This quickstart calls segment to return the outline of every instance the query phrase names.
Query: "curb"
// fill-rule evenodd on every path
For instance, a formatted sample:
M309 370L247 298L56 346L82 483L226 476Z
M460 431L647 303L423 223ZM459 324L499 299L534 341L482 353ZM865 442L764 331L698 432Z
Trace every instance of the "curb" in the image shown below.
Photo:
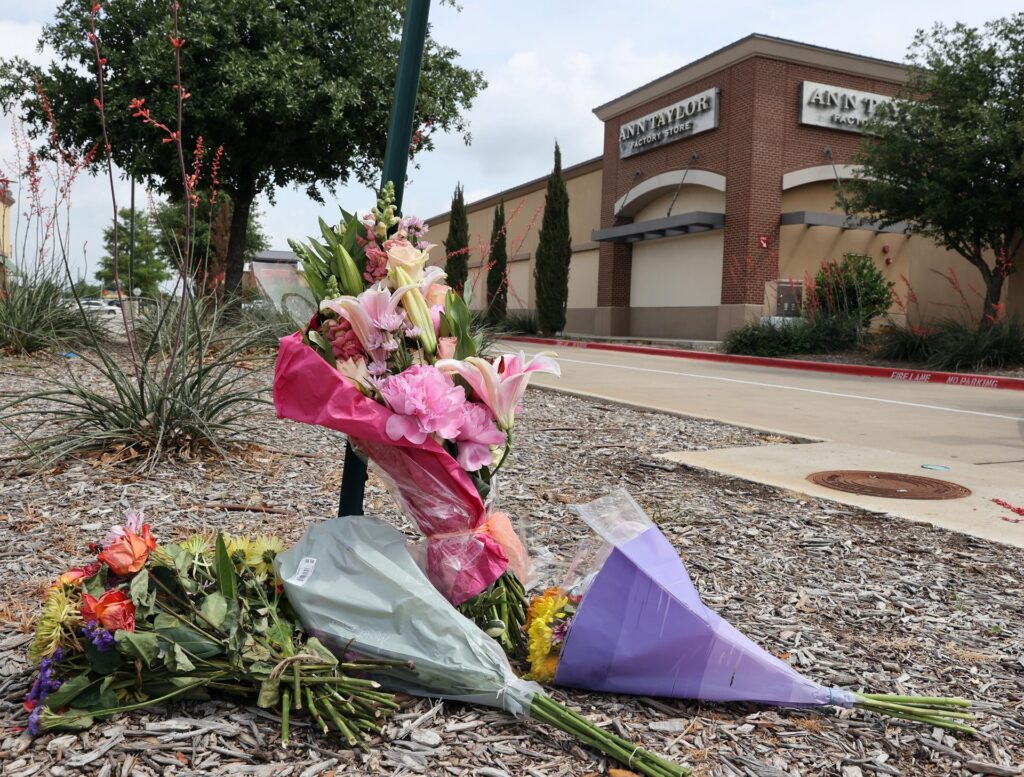
M619 352L717 362L869 377L908 382L936 383L961 386L1024 391L1024 378L880 367L876 366L808 361L791 359L735 355L677 349L627 345L611 343L511 335L501 338L515 342L602 351Z

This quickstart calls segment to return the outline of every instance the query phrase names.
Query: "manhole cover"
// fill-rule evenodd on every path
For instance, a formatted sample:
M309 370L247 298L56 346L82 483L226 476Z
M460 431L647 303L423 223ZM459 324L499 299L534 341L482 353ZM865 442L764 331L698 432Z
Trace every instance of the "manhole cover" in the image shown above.
M806 478L811 482L837 490L858 494L889 498L908 499L952 499L965 497L971 494L970 490L954 483L927 477L887 472L851 470L835 470L812 473Z

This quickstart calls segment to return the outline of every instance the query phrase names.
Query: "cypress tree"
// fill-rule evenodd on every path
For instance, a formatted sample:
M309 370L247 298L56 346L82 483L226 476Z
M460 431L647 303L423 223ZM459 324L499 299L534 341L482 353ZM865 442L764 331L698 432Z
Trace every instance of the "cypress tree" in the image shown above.
M569 200L564 179L561 172L561 156L559 147L556 142L554 153L554 168L548 179L544 212L539 237L534 274L538 321L541 332L548 335L561 331L565 327L568 292L568 280L571 255L571 239L569 231Z
M507 247L504 203L502 199L495 209L494 218L490 242L490 264L487 276L487 321L494 326L504 320L507 310L507 301L508 287L506 275L507 263Z
M463 188L460 183L455 190L451 204L448 235L445 241L447 284L461 296L465 297L464 288L468 276L469 234L468 220L463 193Z

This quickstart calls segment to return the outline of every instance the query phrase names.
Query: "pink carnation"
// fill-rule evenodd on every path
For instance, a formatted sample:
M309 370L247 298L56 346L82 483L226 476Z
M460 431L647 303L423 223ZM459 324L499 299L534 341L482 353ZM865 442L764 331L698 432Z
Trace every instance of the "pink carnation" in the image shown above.
M394 413L387 421L386 432L392 440L406 439L415 444L422 444L429 435L436 435L443 439L454 440L459 433L463 418L462 410L466 401L464 389L455 385L449 377L432 366L415 365L387 379L381 389L382 396Z
M503 444L506 438L504 433L497 429L492 415L484 405L467 401L462 408L462 421L458 436L455 438L458 444L458 460L461 467L470 472L475 472L492 463L490 446Z

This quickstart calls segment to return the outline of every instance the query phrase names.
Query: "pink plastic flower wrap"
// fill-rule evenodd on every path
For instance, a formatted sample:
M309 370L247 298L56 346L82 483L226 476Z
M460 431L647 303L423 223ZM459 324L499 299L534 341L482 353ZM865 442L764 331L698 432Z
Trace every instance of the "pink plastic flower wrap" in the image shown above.
M273 390L274 402L279 416L305 423L327 427L343 433L386 475L406 512L427 538L426 569L429 579L452 604L458 606L493 584L509 566L522 581L528 579L528 557L506 514L488 511L465 469L429 435L454 423L461 423L467 444L460 444L460 457L467 456L469 465L490 445L498 442L470 404L460 400L448 389L452 382L440 383L430 368L412 368L399 376L403 382L401 413L397 413L364 395L303 341L301 333L281 338ZM474 415L466 424L461 415L467 413Z

